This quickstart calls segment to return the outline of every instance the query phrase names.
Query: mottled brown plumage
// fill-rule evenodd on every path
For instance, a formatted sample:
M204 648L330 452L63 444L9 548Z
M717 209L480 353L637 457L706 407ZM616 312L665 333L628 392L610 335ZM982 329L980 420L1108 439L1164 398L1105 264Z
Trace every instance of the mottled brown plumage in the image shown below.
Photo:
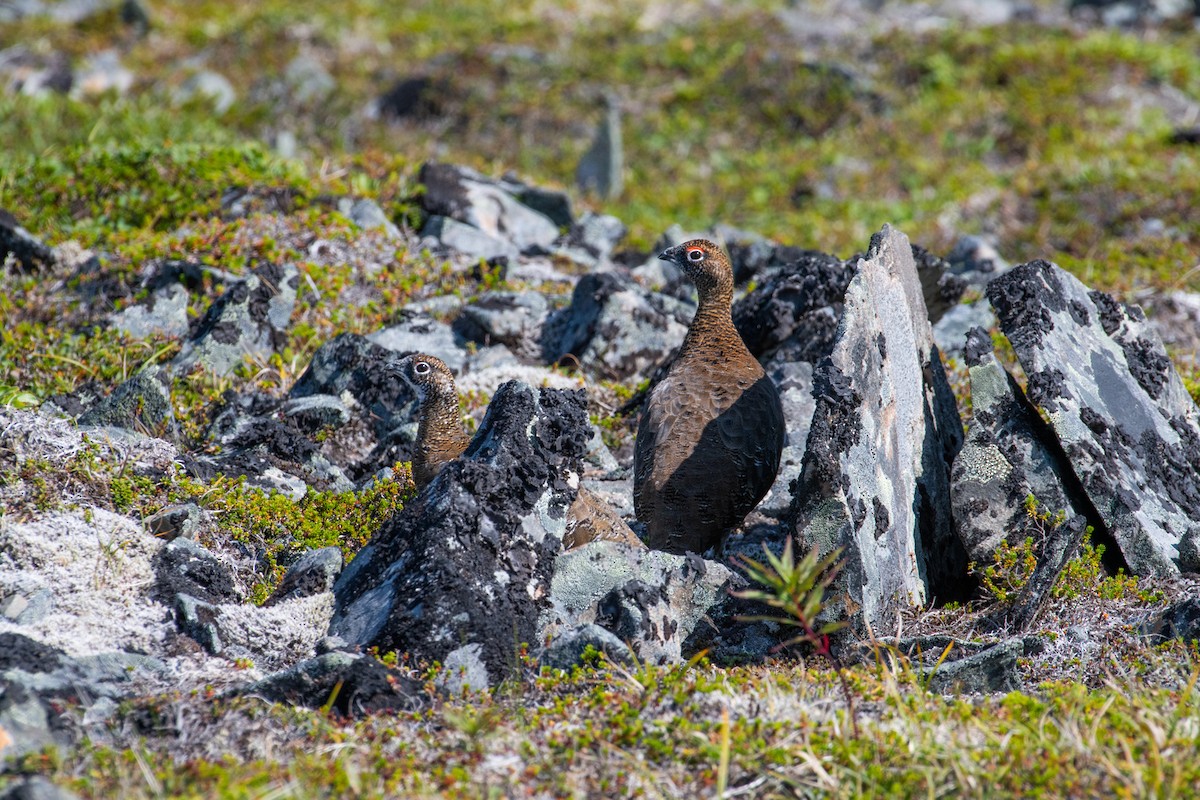
M702 552L719 543L728 530L735 528L768 492L777 474L785 438L785 423L778 391L745 345L732 322L733 273L727 257L712 241L694 240L664 251L658 258L677 264L698 288L699 306L678 354L664 378L650 393L639 424L634 460L634 500L636 517L647 526L649 547L674 552Z
M431 482L445 464L460 456L469 444L470 438L464 428L459 410L458 396L453 374L441 359L425 354L412 354L396 362L396 368L418 395L420 402L420 419L412 469L414 482L419 490ZM584 487L580 487L575 500L567 512L567 529L563 539L563 549L570 549L594 540L617 541L640 548L643 544L624 521L602 500Z
M471 440L463 425L454 377L448 366L436 357L417 353L405 357L396 362L396 369L417 394L420 404L420 419L418 427L417 444L412 461L413 480L418 489L422 489L433 480L444 465L461 455Z

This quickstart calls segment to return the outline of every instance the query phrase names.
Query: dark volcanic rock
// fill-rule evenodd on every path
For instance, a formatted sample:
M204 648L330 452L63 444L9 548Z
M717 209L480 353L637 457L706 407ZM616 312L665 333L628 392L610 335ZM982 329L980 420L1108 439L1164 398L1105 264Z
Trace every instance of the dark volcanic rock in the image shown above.
M287 600L309 596L331 590L342 570L344 561L341 549L335 546L329 546L307 552L291 565L277 588L265 602L263 606L270 606Z
M51 249L22 227L13 215L4 209L0 209L0 266L11 254L23 270L32 270L39 266L47 267L51 265L54 259Z
M988 295L1029 379L1029 398L1046 414L1105 529L1097 529L1097 540L1114 539L1126 564L1138 575L1177 575L1181 540L1200 525L1200 414L1139 308L1119 304L1107 294L1089 290L1073 276L1043 260L1018 267L989 284Z
M372 421L377 436L384 437L398 425L415 420L416 396L404 381L388 367L399 353L355 333L343 333L321 346L314 354L309 366L288 392L288 397L293 400L321 395L338 397L347 391L361 408L361 413Z
M599 378L619 380L646 375L682 343L695 308L662 294L650 292L611 273L591 273L581 278L574 289L571 305L552 314L545 324L542 341L543 355L548 362L567 361L578 364L589 374Z
M1020 387L995 358L987 332L976 328L968 337L966 350L974 415L963 447L955 459L950 480L955 523L970 560L987 566L1002 541L1014 546L1030 536L1041 546L1040 530L1026 511L1026 498L1031 495L1037 499L1040 510L1052 515L1063 511L1069 516L1087 513L1086 499L1077 493L1069 494L1065 484L1077 487L1077 479L1063 456L1055 436L1026 399Z
M295 305L299 273L293 264L279 265L267 263L254 270L242 281L234 283L210 306L195 332L171 363L173 374L183 374L199 363L207 372L224 375L235 369L247 355L265 358L279 346Z
M552 567L566 526L566 510L576 495L569 478L578 473L591 436L582 392L544 389L538 392L523 384L509 381L496 392L481 427L463 456L443 469L425 490L377 534L342 574L335 587L336 606L329 632L352 644L411 653L415 659L449 662L468 653L485 666L488 681L494 682L509 674L515 662L517 643L538 641L536 622L539 609L548 602Z
M814 376L816 403L801 478L796 482L792 528L803 543L824 553L844 547L844 568L837 581L836 595L845 600L831 605L832 614L848 616L855 624L883 625L894 619L895 605L920 604L933 597L943 600L962 597L968 590L965 554L951 527L948 465L961 443L962 427L930 330L909 242L904 235L886 226L872 241L868 259L860 260L846 293L844 314L832 352L817 366Z
M855 272L836 257L805 250L795 261L783 267L778 274L737 302L733 310L734 323L752 354L761 358L778 348L785 351L786 360L814 363L830 352L839 321L846 288Z
M950 271L950 264L921 247L913 245L913 254L917 269L930 322L936 324L948 310L958 304L967 287L966 281Z
M348 717L357 717L380 712L389 713L418 711L427 706L430 699L421 682L398 670L385 665L373 657L333 651L310 659L244 687L234 690L231 694L261 696L269 701L311 708L329 707Z
M204 547L188 539L178 538L165 545L155 559L155 572L159 594L168 598L180 593L189 594L205 602L214 603L241 600L231 571Z

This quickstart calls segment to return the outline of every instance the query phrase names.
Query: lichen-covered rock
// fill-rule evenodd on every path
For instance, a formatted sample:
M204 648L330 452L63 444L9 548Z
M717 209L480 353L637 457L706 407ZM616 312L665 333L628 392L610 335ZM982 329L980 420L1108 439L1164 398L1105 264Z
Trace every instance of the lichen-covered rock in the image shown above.
M815 363L830 351L841 314L843 299L855 271L839 259L822 253L803 251L795 261L782 267L778 273L736 303L733 310L734 323L750 351L758 357L768 356L777 348L781 350L780 356L786 360Z
M388 327L366 336L369 341L386 349L397 355L405 355L416 352L435 354L441 359L456 373L461 373L468 352L461 339L453 331L451 326L435 319L427 313L414 310L410 307L400 311L395 322Z
M964 595L966 588L966 558L950 524L949 463L961 442L962 428L931 333L909 242L904 235L887 226L872 239L868 258L860 261L845 294L844 311L831 354L819 363L814 374L816 404L801 476L796 485L792 527L801 542L824 553L843 547L843 567L830 611L859 624L882 625L893 619L896 607L922 603L933 594L942 599Z
M173 374L183 374L200 364L207 372L224 375L232 371L249 355L264 359L280 345L295 305L299 272L293 264L280 265L267 263L248 274L244 280L234 283L210 306L195 332L170 363Z
M783 358L773 358L764 365L767 375L774 383L779 393L786 423L786 437L775 482L757 507L757 511L771 517L782 518L787 514L792 502L791 482L800 477L809 429L816 403L812 393L813 383L813 366L805 361L790 361Z
M602 654L609 663L630 664L634 663L635 657L630 649L623 641L610 631L593 623L585 623L561 633L553 638L541 651L537 658L539 665L567 671L585 662L585 656L589 650Z
M171 438L175 428L175 418L170 396L169 374L167 369L157 366L145 368L115 388L111 394L90 407L77 420L81 426L111 426L129 429L165 438Z
M1074 277L1046 261L1036 261L1018 267L989 284L987 294L1028 377L1027 397L1047 416L1104 528L1097 530L1097 539L1113 538L1128 566L1138 575L1168 576L1178 574L1180 539L1200 525L1200 414L1140 309L1119 304L1104 292L1090 291Z
M1014 546L1031 536L1039 546L1041 538L1037 524L1026 511L1026 499L1032 495L1038 501L1040 511L1052 515L1063 511L1069 516L1085 513L1083 498L1070 496L1065 483L1077 484L1073 471L1063 458L1056 437L1025 398L1024 392L995 358L987 331L975 328L969 336L965 354L969 368L973 416L964 445L955 458L951 476L951 493L956 527L970 560L987 566L1002 541Z
M507 346L514 354L532 360L541 356L540 340L543 326L549 310L546 296L538 292L527 291L523 292L485 292L476 301L464 305L453 327L454 331L465 340L485 346L500 344Z
M653 550L638 550L616 542L593 542L560 555L555 562L552 590L553 607L542 616L542 635L555 635L584 623L596 623L627 643L640 660L656 663L677 663L685 656L683 645L704 617L727 599L732 574L727 567L694 554L679 555Z
M567 509L576 494L571 479L577 472L591 436L582 392L532 388L515 382L500 387L489 406L485 420L463 456L445 467L421 494L385 526L343 572L334 589L337 603L329 633L357 645L411 653L416 660L440 660L465 647L478 645L477 659L484 665L490 683L508 676L516 660L516 643L540 641L536 625L539 610L549 602L551 570L565 530Z
M180 593L191 595L203 601L213 603L242 600L231 570L206 548L186 538L177 538L161 549L154 560L157 587L161 596L169 598Z
M442 163L430 162L423 165L417 179L425 189L420 199L421 205L429 214L449 218L466 224L501 242L510 242L517 252L532 249L548 249L559 235L558 226L545 215L520 202L513 193L520 187L492 180L468 168Z
M620 380L646 375L682 343L695 308L665 295L647 291L611 273L593 273L582 277L574 289L570 306L552 314L546 323L542 343L546 361L576 361L588 374L598 378Z
M415 420L416 397L406 383L389 366L400 353L358 334L344 332L323 345L317 350L305 371L288 392L289 402L294 404L300 399L321 396L343 397L347 393L354 401L357 414L369 419L377 437L385 437L398 425ZM314 414L318 411L310 405L308 409ZM326 421L331 424L337 421L331 417ZM293 414L301 407L293 406Z
M189 327L187 314L188 302L188 291L180 284L170 284L155 290L146 302L132 305L110 315L109 321L113 328L123 332L135 339L143 339L158 335L169 337L181 337L186 335Z

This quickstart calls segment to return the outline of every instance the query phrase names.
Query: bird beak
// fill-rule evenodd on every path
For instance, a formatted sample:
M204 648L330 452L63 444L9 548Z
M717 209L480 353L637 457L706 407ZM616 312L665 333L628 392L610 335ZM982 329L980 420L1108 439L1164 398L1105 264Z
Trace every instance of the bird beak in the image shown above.
M678 258L680 250L680 246L674 246L663 251L658 255L658 259L668 261L675 263L679 263Z

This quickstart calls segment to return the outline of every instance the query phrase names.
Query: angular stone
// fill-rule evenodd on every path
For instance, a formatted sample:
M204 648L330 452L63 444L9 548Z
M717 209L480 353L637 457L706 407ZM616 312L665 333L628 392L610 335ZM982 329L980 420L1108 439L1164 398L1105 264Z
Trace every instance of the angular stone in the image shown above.
M170 397L170 375L167 369L157 366L149 366L116 387L111 394L91 407L79 417L78 422L81 426L115 426L169 439L175 428L175 420Z
M359 227L365 230L376 229L382 229L389 239L402 240L403 236L399 229L375 202L369 199L340 198L337 205L339 212L346 216Z
M463 222L448 217L433 215L428 218L420 233L422 240L432 240L451 251L473 258L490 262L495 260L515 258L518 254L517 248L509 242L489 234Z
M231 373L248 355L265 359L282 341L295 305L299 272L293 264L277 265L268 263L251 272L245 279L233 284L209 307L196 332L171 362L173 374L184 374L198 364L208 371L222 376Z
M136 339L144 339L154 336L181 337L186 335L189 327L187 317L188 291L178 283L162 287L152 293L147 303L132 305L110 315L109 320L112 327Z
M678 555L653 550L639 550L614 542L593 542L557 556L552 585L553 610L542 616L542 633L554 635L584 623L596 623L627 643L640 660L656 663L678 663L684 656L683 645L704 617L725 600L733 574L723 564L705 560L696 554Z
M539 610L549 602L551 570L566 526L566 510L576 494L569 479L578 472L590 438L583 392L543 389L539 391L512 381L497 390L481 426L463 456L442 470L430 485L383 528L344 571L335 586L336 610L329 632L355 645L408 652L417 660L443 660L452 652L473 644L479 646L478 656L492 684L510 674L515 664L516 643L541 641L535 625Z
M311 596L322 592L331 591L343 568L344 560L340 547L332 546L309 551L290 566L280 584L263 605L270 606L292 599Z
M373 657L332 651L301 662L292 667L235 690L230 694L262 697L272 702L311 708L330 708L345 716L355 718L378 712L394 713L419 711L428 705L430 698L419 681L400 671L385 665Z
M454 333L451 326L435 319L426 313L405 309L400 311L397 322L384 329L368 335L367 340L399 355L421 352L438 355L455 373L461 373L468 352L460 339Z
M1171 576L1179 573L1179 544L1186 534L1200 526L1200 414L1140 309L1119 304L1105 293L1089 290L1073 276L1046 261L1036 261L1018 267L989 284L987 294L1028 377L1028 398L1047 416L1104 528L1096 530L1098 540L1114 539L1126 564L1139 576Z
M503 185L467 168L428 161L420 170L417 181L426 188L420 199L423 207L429 214L450 218L466 224L501 242L508 242L518 251L534 248L548 249L559 235L558 226L545 215L523 204Z
M813 383L813 366L805 361L789 361L783 358L776 358L764 365L767 373L779 392L786 423L786 437L778 474L771 488L757 507L757 512L780 519L786 516L792 501L791 483L801 475L808 433L816 403L812 393Z
M541 354L540 339L548 311L548 303L545 294L528 292L485 292L473 302L464 305L453 326L454 331L466 340L485 346L504 344L517 356L536 360Z
M13 784L0 796L0 800L79 800L79 795L56 785L45 777L35 775L26 777L22 780Z
M145 518L143 522L145 529L154 536L169 541L179 538L194 539L201 526L204 512L195 502L172 504Z
M814 373L816 404L801 476L796 485L791 526L802 543L824 554L842 547L844 568L837 579L829 613L861 627L890 625L898 606L922 604L932 596L944 600L963 596L968 588L965 554L950 525L949 463L962 441L962 426L931 334L909 241L903 234L887 226L873 238L867 259L860 260L846 292L843 316L831 354L820 362Z
M623 154L620 105L615 95L605 91L603 98L605 113L598 125L591 145L578 162L575 175L576 185L581 192L594 194L602 199L610 200L620 196L623 186Z
M554 313L546 322L543 335L543 354L546 360L577 363L592 376L606 379L623 380L637 376L645 376L681 344L695 308L663 295L647 291L610 273L591 273L580 279L574 290L570 306Z
M633 653L625 643L610 631L593 623L585 623L557 635L542 651L538 658L538 663L542 666L568 671L574 667L584 663L584 656L589 648L603 654L608 663L632 664L635 660Z
M981 651L957 660L944 661L927 677L930 691L945 694L971 694L1004 693L1018 690L1021 686L1018 668L1018 658L1024 654L1024 641L1020 638L1011 638Z
M206 602L216 603L241 600L231 571L208 550L190 539L177 538L161 549L155 559L155 571L159 592L166 598L178 593L186 593Z
M23 270L30 271L40 266L48 267L53 263L54 259L52 250L20 225L15 217L8 211L0 208L0 267L11 254Z
M1025 397L1025 393L995 358L988 332L977 328L968 337L966 355L969 371L973 416L964 445L956 456L951 473L951 496L956 527L970 560L984 566L989 565L1002 541L1014 546L1031 536L1040 552L1041 531L1026 511L1026 500L1031 494L1038 502L1040 511L1053 515L1063 511L1069 517L1087 513L1086 501L1077 490L1068 494L1067 482L1075 489L1079 484L1053 433Z
M855 272L849 265L835 257L812 251L803 251L797 260L780 268L779 272L736 303L733 310L734 323L750 351L758 357L768 356L778 348L787 361L804 361L814 364L831 350L847 287Z
M337 398L347 392L373 422L377 434L382 437L397 425L414 419L416 397L401 377L387 366L398 356L396 351L355 333L343 333L318 348L305 371L289 391L289 407L296 411L305 408L331 424L342 415L337 410L329 408L329 397ZM296 405L301 400L318 397L327 398L321 401L309 400L307 406ZM314 407L313 403L320 405L320 410Z

